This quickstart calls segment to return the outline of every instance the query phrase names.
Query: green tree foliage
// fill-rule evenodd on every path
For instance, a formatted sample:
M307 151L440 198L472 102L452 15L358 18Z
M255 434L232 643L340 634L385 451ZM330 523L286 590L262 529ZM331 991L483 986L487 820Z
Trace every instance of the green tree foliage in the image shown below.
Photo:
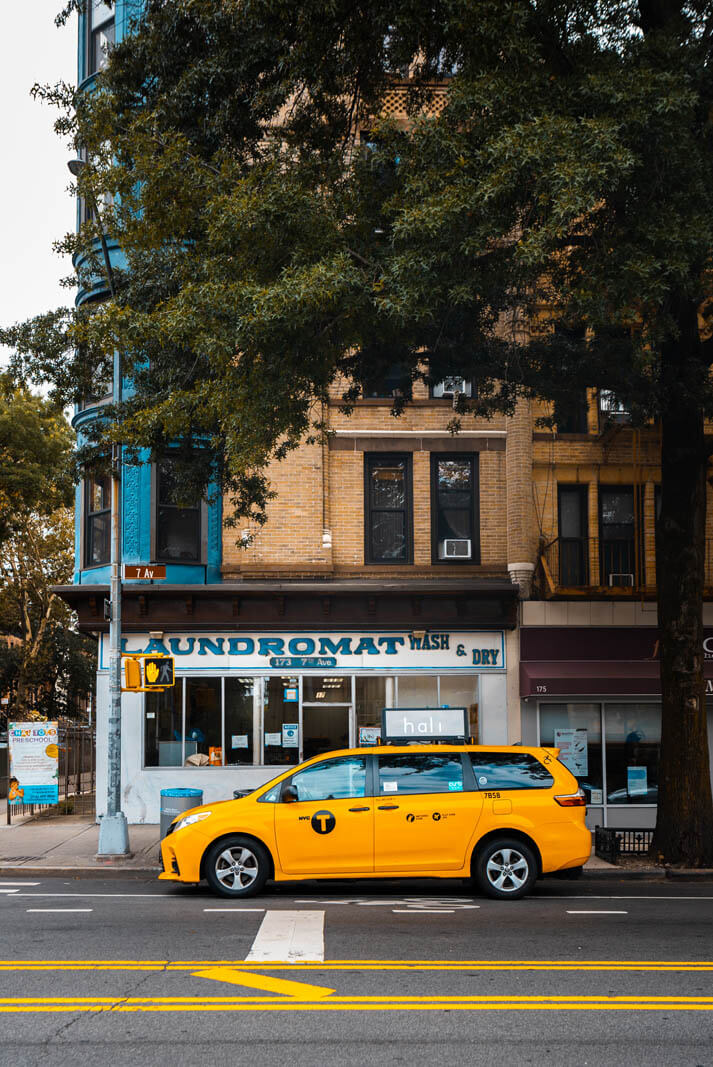
M0 374L0 544L23 524L31 513L47 515L62 505L68 505L72 499L73 436L60 407L13 384L10 373Z
M93 675L96 665L96 645L78 633L72 612L51 587L71 581L73 562L74 522L71 508L60 508L48 515L25 514L3 546L0 556L0 689L11 701L3 709L4 717L23 719L78 715L93 687Z
M215 476L243 513L260 512L267 492L264 464L315 430L315 405L338 375L347 376L347 408L363 383L397 362L415 378L460 374L477 382L477 398L462 398L455 422L512 407L519 395L539 395L562 405L583 385L615 390L640 424L651 418L662 422L662 506L657 549L662 660L663 732L657 847L672 861L713 863L713 810L708 773L701 660L706 444L703 418L711 414L709 265L713 234L713 5L695 0L374 0L367 5L266 0L147 0L145 14L88 95L61 86L42 93L65 110L57 128L88 149L92 162L80 190L114 196L105 221L126 255L116 301L85 311L61 311L4 333L30 372L54 380L59 398L82 393L115 347L123 353L134 393L95 428L94 449L110 437L158 451L177 438L204 459L197 480ZM93 223L62 246L75 253L83 286L102 288ZM408 68L409 127L380 118L386 93ZM544 308L555 314L570 331L535 329ZM448 84L445 107L438 86Z

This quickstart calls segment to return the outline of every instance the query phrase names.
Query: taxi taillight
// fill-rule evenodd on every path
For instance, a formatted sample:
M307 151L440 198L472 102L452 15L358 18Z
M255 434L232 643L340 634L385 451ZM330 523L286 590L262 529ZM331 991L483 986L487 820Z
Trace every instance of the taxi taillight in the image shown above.
M555 796L554 798L559 805L567 807L573 807L586 806L585 794L580 787L575 793Z

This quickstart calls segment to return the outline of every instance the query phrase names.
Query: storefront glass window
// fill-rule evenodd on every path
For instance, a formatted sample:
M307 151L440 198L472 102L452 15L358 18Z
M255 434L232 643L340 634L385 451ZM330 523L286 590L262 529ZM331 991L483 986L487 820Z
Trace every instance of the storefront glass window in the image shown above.
M295 764L299 762L299 703L292 678L271 677L265 679L264 696L264 764ZM283 726L294 728L283 730Z
M437 680L436 675L401 675L398 679L398 706L403 708L414 707L438 707Z
M186 734L185 761L186 765L207 766L222 766L221 678L191 678L185 680L186 690Z
M629 703L607 703L605 707L607 779L607 799L609 804L656 804L658 799L658 765L661 724L661 713L659 704Z
M382 718L382 711L385 706L393 706L394 678L370 677L356 677L355 682L356 726L356 743L361 744L359 728L381 728Z
M171 689L146 694L145 715L145 766L182 766L182 717L183 679L179 678Z
M477 686L477 675L471 676L440 676L440 706L451 707L464 707L468 709L470 734L478 744L479 738L478 705Z
M303 701L308 702L339 703L351 703L351 675L344 676L327 676L323 677L307 676L303 677Z
M601 705L597 703L541 703L540 708L540 743L544 746L555 746L561 749L560 759L575 776L585 792L588 804L595 806L603 803L601 713Z
M242 678L225 677L225 765L253 764L253 695L257 679L250 677Z

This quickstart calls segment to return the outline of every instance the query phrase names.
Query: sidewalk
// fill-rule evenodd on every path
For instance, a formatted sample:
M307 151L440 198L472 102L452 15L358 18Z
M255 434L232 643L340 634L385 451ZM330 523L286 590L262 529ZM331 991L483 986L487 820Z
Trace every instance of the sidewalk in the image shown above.
M96 860L99 825L83 816L62 816L50 818L37 816L20 819L8 827L4 819L0 824L0 874L26 873L30 870L60 873L80 872L84 874L98 871L104 875L121 871L154 873L158 871L159 841L159 828L158 824L130 825L129 830L130 846L134 855L119 861Z

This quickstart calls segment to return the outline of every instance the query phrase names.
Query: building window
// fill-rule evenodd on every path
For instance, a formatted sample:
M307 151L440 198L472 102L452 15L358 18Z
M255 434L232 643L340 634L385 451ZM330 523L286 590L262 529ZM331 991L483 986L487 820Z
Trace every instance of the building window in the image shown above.
M478 473L477 456L432 454L432 562L456 562L479 563Z
M567 401L555 403L555 420L558 434L588 434L588 402L586 389L582 389L578 394Z
M658 767L661 732L661 710L659 704L629 703L608 703L605 707L606 758L607 780L607 803L616 805L629 804L656 804L658 800Z
M587 514L588 508L588 487L584 485L558 485L558 532L559 536L558 583L561 587L580 587L588 584L589 563Z
M540 703L540 745L560 748L559 758L577 779L578 783L585 793L588 805L597 806L603 804L603 781L601 707L599 703Z
M410 563L412 558L411 457L406 455L367 455L365 459L365 505L366 538L365 555L368 563L383 564Z
M431 386L431 395L433 399L442 398L453 399L458 395L463 395L467 397L471 397L475 394L472 381L458 376L449 376Z
M362 396L366 399L378 398L391 399L397 399L401 398L410 399L412 394L412 380L409 368L398 364L394 364L387 368L383 374L364 383L362 387Z
M108 563L110 559L111 490L111 479L109 475L91 476L85 480L85 566L91 567Z
M628 587L639 584L639 578L643 571L643 554L642 523L637 521L637 512L641 517L641 492L636 497L633 487L600 487L600 558L601 584L610 587ZM639 530L639 542L637 546L636 534L637 526Z
M157 467L157 510L156 533L156 558L163 561L182 562L200 562L202 554L201 549L201 501L189 498L179 487L179 479L175 465L169 460L163 460Z
M97 72L106 66L108 59L108 54L115 41L115 33L114 10L103 0L88 0L87 9L87 76Z

